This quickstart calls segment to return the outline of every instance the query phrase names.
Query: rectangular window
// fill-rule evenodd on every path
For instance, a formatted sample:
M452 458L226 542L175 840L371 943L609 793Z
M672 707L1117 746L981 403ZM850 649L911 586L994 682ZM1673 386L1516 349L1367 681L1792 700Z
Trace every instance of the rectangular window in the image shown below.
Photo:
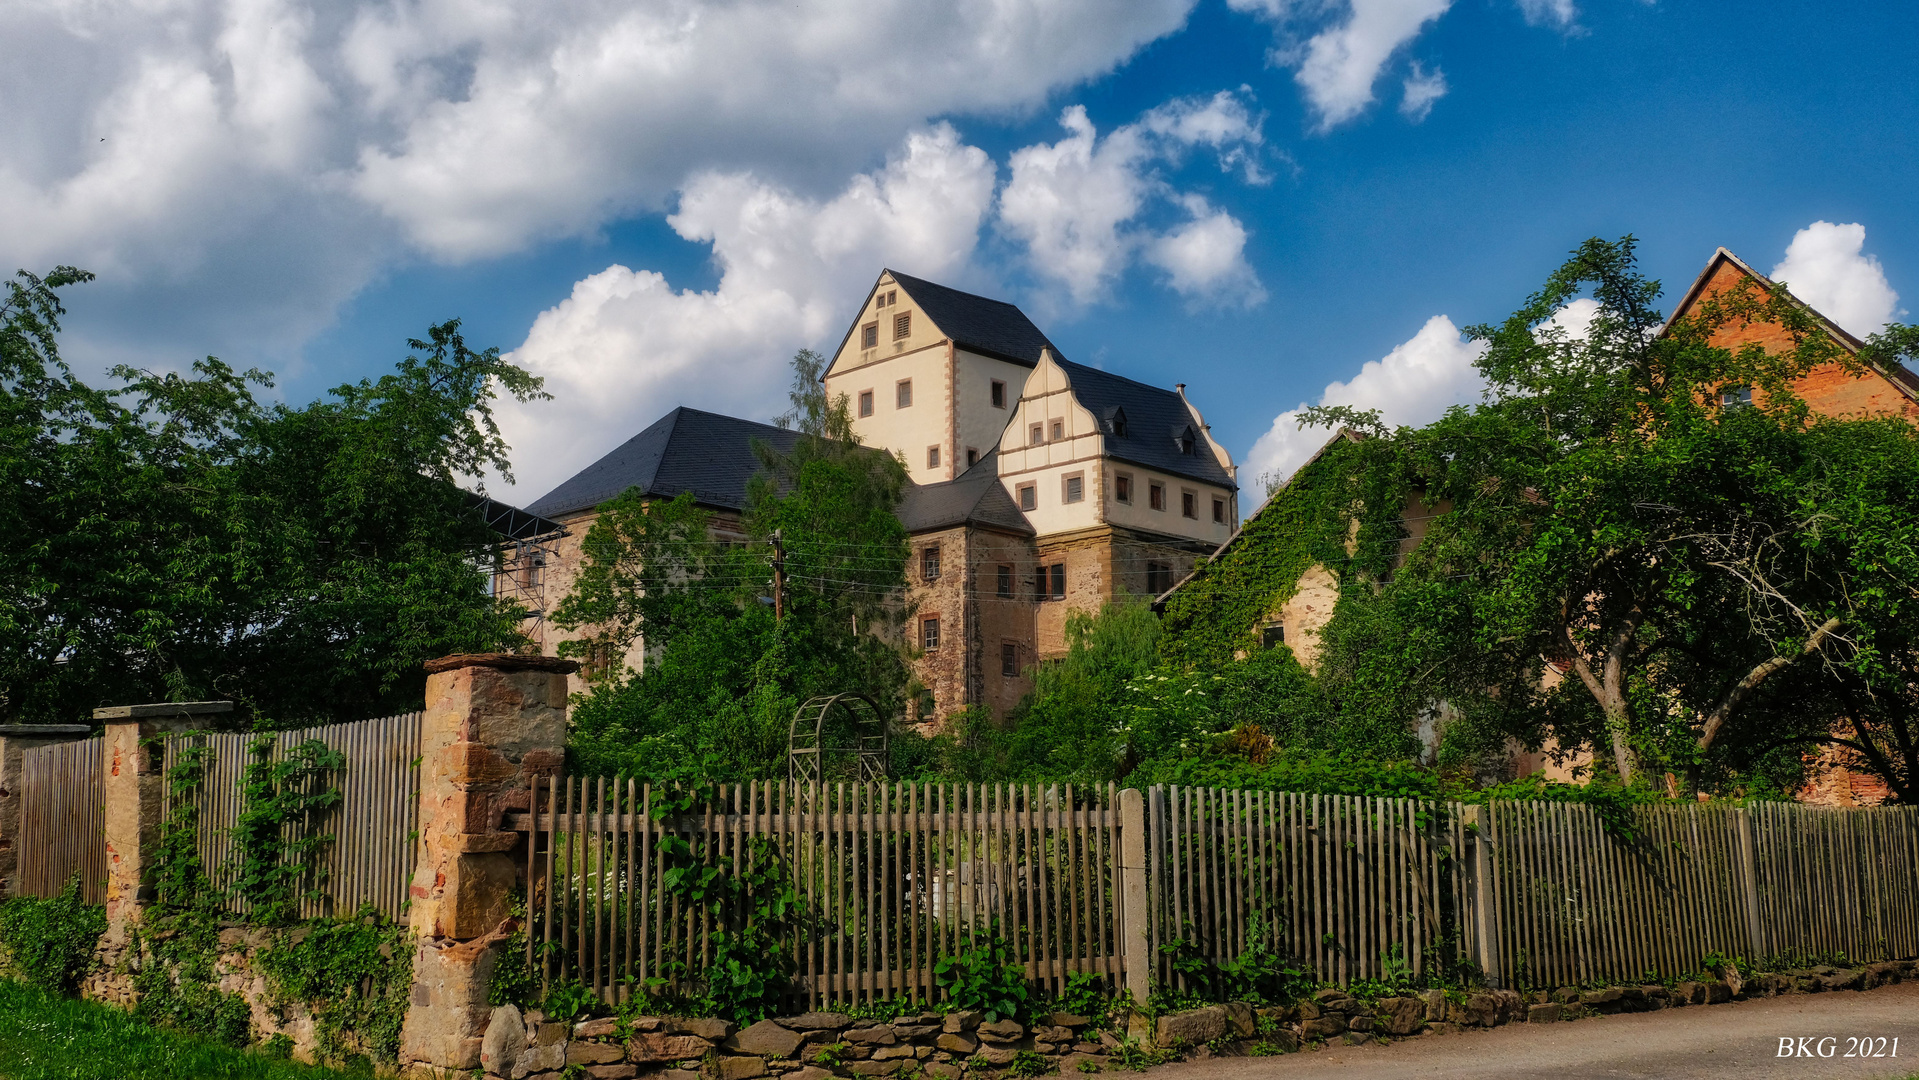
M861 391L858 397L858 416L863 417L869 417L873 415L874 409L874 396L871 390Z
M1217 523L1226 523L1226 505L1225 500L1215 497L1212 501L1213 520Z
M1018 500L1021 511L1034 511L1037 505L1036 492L1036 484L1027 484L1018 486Z
M940 546L936 544L922 549L921 562L921 569L922 579L927 582L932 582L937 580L941 572Z
M911 312L896 315L893 320L893 337L896 341L908 337L911 330Z
M1019 672L1018 659L1018 648L1016 644L1008 642L1002 644L1001 653L1001 669L1002 677L1009 678L1017 677Z
M996 408L1006 408L1006 385L1003 381L993 380L990 385L991 401L992 406Z
M1118 502L1125 503L1131 503L1132 478L1127 474L1118 474L1115 479L1115 497Z
M878 335L878 323L868 323L861 329L861 348L870 349L877 347Z
M997 567L996 582L996 594L1002 598L1012 598L1014 594L1014 566L1006 564L1002 564Z
M896 305L897 301L897 290L889 290L887 294L887 302L888 306Z
M1055 420L1051 422L1051 441L1060 441L1064 439L1064 428L1063 421L1059 420Z
M1150 595L1157 596L1171 588L1172 568L1169 564L1149 560L1146 565L1147 590Z
M1042 424L1034 423L1031 427L1029 433L1029 445L1041 445L1044 441L1044 429Z
M1182 493L1182 516L1191 519L1197 519L1197 496L1195 492L1186 491Z
M1083 500L1083 491L1084 481L1082 475L1072 475L1064 478L1063 502L1070 504L1079 502Z
M1730 386L1720 389L1720 399L1722 408L1730 410L1753 405L1753 395L1751 386Z
M1271 624L1263 627L1261 633L1262 646L1269 649L1285 642L1284 625L1276 624Z
M1048 581L1047 598L1055 600L1063 600L1066 592L1065 579L1065 569L1063 563L1058 563L1045 568Z
M966 450L966 462L968 469L979 461L979 452L977 448L969 447Z
M1149 505L1151 509L1158 511L1165 511L1165 490L1163 484L1152 482L1149 486Z
M938 649L940 644L940 631L939 618L935 616L930 616L922 619L921 645L925 651L933 651Z
M899 381L896 385L896 408L906 408L912 405L913 397L911 379Z
M940 447L936 446L928 447L927 454L927 467L935 469L940 466Z

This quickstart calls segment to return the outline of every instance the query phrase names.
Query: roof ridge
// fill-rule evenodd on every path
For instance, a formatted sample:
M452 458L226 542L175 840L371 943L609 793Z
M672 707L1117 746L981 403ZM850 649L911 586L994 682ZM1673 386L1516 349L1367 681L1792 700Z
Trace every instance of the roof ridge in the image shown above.
M889 267L882 267L882 275L891 274L896 282L903 284L908 281L933 287L973 299L993 303L1023 311L1015 303L971 292L914 275L906 274Z
M1061 364L1092 372L1096 374L1128 383L1176 398L1180 396L1176 390L1169 389L1080 362L1070 361L1055 353L1055 361Z

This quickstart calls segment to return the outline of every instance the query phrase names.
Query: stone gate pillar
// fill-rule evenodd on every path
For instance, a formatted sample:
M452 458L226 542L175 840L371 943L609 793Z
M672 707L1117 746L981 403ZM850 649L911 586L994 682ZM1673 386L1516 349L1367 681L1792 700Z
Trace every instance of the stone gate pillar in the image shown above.
M526 810L531 776L557 774L564 760L568 675L578 668L576 662L537 655L469 654L429 661L421 747L418 863L411 884L410 923L419 940L412 999L402 1036L401 1062L419 1071L469 1071L479 1066L482 1039L490 1012L485 998L498 945L514 928L509 916L509 893L517 883L523 834L501 828L507 810Z
M87 724L67 725L0 725L0 900L15 894L18 865L22 806L20 789L22 758L27 749L86 738L93 731Z
M156 854L167 809L167 791L160 735L205 726L204 716L232 712L232 701L132 704L95 709L93 718L106 724L102 750L103 822L107 861L105 899L107 927L102 946L111 949L126 944L128 931L152 896L152 883L146 880L150 862Z

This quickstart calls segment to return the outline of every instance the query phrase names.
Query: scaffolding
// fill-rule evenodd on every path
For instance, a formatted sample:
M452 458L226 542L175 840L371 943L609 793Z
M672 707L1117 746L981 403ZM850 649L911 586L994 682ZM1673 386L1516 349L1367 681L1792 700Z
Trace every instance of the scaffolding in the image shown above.
M487 526L503 539L496 545L492 576L494 597L521 605L524 620L530 622L522 629L531 640L541 641L548 608L546 593L547 568L558 561L558 542L569 534L565 525L490 498L470 495Z

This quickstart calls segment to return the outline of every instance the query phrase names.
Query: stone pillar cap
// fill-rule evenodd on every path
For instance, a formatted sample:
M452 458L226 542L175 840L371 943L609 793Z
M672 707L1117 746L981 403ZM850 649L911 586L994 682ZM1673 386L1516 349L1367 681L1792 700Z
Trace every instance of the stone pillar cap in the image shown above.
M93 730L92 726L79 724L13 724L0 726L0 737L49 738L67 739L89 735Z
M227 713L233 710L233 701L201 701L140 704L106 707L93 710L93 718L97 720L111 720Z
M493 653L475 654L455 654L428 661L423 666L428 673L441 673L469 667L488 667L508 671L540 671L562 674L573 674L580 666L578 661L535 654Z

